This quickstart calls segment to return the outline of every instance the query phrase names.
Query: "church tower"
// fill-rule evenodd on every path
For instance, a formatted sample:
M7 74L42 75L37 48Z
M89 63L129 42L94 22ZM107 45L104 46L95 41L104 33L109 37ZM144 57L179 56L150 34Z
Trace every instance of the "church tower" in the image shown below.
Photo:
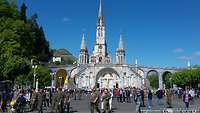
M104 19L102 9L102 0L98 0L100 1L99 6L97 21L96 34L96 38L93 50L92 56L90 58L90 63L94 63L103 64L111 63L111 57L112 56L108 55L107 50L107 46L105 36L105 30Z
M125 64L125 52L123 38L121 34L120 37L120 38L118 47L116 51L116 64Z
M89 55L88 52L85 42L85 37L83 33L82 40L80 50L79 60L79 64L88 64Z

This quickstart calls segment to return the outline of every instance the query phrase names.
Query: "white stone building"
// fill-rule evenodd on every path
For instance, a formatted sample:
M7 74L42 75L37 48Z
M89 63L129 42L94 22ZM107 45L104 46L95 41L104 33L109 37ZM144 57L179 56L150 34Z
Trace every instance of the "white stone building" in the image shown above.
M98 15L97 20L96 35L96 39L94 43L93 51L91 55L89 55L87 47L86 46L84 33L83 35L80 49L80 53L78 61L78 65L76 70L77 72L75 76L76 76L76 81L77 87L82 88L92 88L96 85L98 86L96 87L107 88L105 87L110 88L118 87L122 88L132 86L138 87L142 87L142 83L143 77L136 72L136 70L134 70L127 65L125 63L125 51L123 39L122 35L119 36L119 44L117 49L116 50L116 61L112 61L112 57L108 52L107 44L105 34L105 28L104 17L102 11L102 5L101 0L100 1ZM114 62L116 63L111 63Z

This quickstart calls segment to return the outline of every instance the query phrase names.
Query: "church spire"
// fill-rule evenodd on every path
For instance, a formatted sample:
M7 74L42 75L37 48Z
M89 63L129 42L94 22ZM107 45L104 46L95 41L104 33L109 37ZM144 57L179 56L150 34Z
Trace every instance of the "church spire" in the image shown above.
M124 50L124 46L123 37L121 33L119 43L119 47L118 48L122 50Z
M116 63L119 64L125 64L125 53L124 46L123 37L121 33L118 47L116 51Z
M83 33L81 44L80 51L79 58L78 62L79 60L79 64L87 64L89 60L88 50L87 50L85 42L85 37Z
M81 50L87 50L85 42L85 35L83 33L81 44Z
M98 15L97 26L104 26L104 22L102 8L102 0L99 0L99 8Z
M102 0L99 0L100 4L99 2L99 7L98 18L102 17Z

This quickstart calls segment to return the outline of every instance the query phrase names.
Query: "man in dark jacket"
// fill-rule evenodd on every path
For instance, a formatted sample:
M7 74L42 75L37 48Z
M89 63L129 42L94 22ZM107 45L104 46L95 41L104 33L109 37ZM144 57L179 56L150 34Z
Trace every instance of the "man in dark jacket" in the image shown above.
M140 91L142 101L141 106L141 107L145 107L144 100L144 90L142 88Z
M14 106L16 110L17 113L23 113L26 105L26 100L24 96L24 92L22 91L21 91L18 98L17 98L16 102Z

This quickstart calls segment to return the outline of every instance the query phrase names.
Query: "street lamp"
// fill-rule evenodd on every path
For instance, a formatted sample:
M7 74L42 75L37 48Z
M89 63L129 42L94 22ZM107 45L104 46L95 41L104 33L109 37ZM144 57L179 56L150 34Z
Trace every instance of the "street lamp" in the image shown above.
M38 78L36 81L36 91L38 91Z
M91 90L91 82L92 72L90 72L89 79L89 86Z
M131 76L128 76L129 82L129 87L131 87Z
M169 78L170 82L170 87L172 88L173 87L172 84L172 78L171 77Z
M125 89L124 85L125 87L125 80L124 80L126 76L126 72L124 72L123 81L123 86ZM126 85L127 85L127 84L126 83Z
M53 71L51 74L50 72L51 78L51 91L53 91L54 83L54 77L55 73Z
M76 75L75 74L76 79L75 77L76 83L76 87L78 90L79 86L79 77Z
M34 77L33 88L36 88L36 71L37 65L33 64L32 67L34 70L34 74L33 75Z
M61 85L62 77L59 77L59 79L60 85L59 85L61 89Z

